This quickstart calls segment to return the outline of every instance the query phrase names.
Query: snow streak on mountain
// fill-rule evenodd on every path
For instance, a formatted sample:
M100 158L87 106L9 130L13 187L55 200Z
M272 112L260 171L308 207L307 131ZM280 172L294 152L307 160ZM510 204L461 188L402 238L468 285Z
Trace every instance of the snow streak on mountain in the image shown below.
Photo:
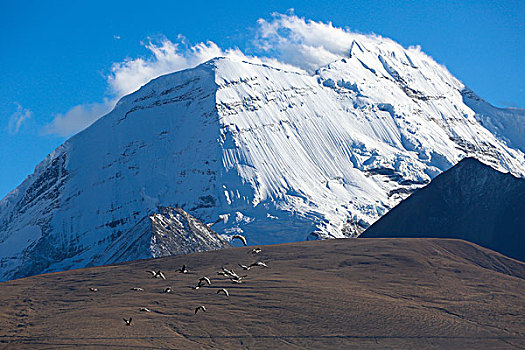
M159 77L132 94L122 98L113 111L67 141L46 158L24 182L0 202L0 278L6 279L44 272L74 268L108 260L108 248L142 219L163 207L181 207L206 223L215 223L212 229L225 236L243 232L250 244L265 244L323 238L356 236L410 193L465 157L474 157L498 170L525 176L523 110L494 108L478 97L440 65L417 49L405 49L391 40L374 36L356 35L346 56L318 69L314 74L299 73L233 59L217 58L191 69Z

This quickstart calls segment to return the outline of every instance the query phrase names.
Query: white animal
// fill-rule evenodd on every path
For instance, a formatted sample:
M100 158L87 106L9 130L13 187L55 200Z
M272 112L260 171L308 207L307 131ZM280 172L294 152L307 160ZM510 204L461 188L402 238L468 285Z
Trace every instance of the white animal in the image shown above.
M217 295L218 294L222 293L220 292L224 293L228 298L229 296L229 292L224 288L220 289L217 291Z
M164 280L166 279L164 274L159 270L160 271L154 271L148 270L147 272L151 273L153 278L162 278Z
M244 270L249 270L253 267L252 266L248 266L241 264L237 264Z
M198 311L201 310L204 312L206 312L207 311L204 305L200 305L202 306L198 306L195 310L195 314L197 314Z
M205 282L209 285L211 285L211 280L207 277L205 276L199 279L199 285L201 282Z
M256 262L250 265L250 267L254 267L256 266L268 268L268 265L263 262L259 261L257 262Z
M238 235L233 235L231 240L237 239L241 240L245 247L246 245L247 247L247 242L245 237L237 234Z
M243 283L243 281L244 277L246 277L246 274L245 276L241 276L235 277L237 278L231 277L230 276L230 280L233 282L231 283L239 284Z
M226 275L236 278L240 277L232 270L229 270L223 267L222 268L223 271Z

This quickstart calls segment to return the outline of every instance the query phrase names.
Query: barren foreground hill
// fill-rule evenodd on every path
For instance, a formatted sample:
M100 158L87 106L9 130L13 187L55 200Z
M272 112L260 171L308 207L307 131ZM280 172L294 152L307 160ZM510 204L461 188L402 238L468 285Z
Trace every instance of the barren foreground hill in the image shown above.
M360 349L385 348L525 348L525 264L464 241L445 239L342 239L264 246L259 254L249 254L250 248L240 248L155 259L43 275L0 283L0 348L12 349L113 348L119 349L214 348L346 348L357 345ZM240 285L216 274L223 266L247 276ZM256 267L244 272L237 264L249 264L258 260L267 263L270 268ZM212 285L192 290L201 276L210 276ZM145 270L161 269L167 279L154 278ZM176 272L184 263L190 270L186 275ZM133 326L126 326L122 319L133 317ZM193 313L198 305L204 305L208 311ZM216 293L219 288L226 288L231 296ZM173 293L163 292L169 285ZM133 291L138 286L144 291ZM140 310L143 306L151 312Z

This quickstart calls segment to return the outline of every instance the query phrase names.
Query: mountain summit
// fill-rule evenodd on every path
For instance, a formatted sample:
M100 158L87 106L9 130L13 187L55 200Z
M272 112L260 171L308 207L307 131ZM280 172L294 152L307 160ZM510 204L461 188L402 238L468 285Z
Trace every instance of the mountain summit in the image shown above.
M303 74L246 62L217 58L191 69L159 77L119 101L114 110L60 146L35 168L35 172L0 202L0 279L26 276L25 270L37 273L87 266L96 258L105 262L104 251L144 217L164 207L180 207L205 222L212 223L214 231L225 236L243 232L251 244L266 244L322 238L356 236L410 193L467 156L474 157L496 169L520 176L525 175L524 136L507 122L523 116L523 110L498 110L478 97L440 65L417 49L405 49L393 41L373 36L364 36L353 42L346 57L320 68L313 74Z

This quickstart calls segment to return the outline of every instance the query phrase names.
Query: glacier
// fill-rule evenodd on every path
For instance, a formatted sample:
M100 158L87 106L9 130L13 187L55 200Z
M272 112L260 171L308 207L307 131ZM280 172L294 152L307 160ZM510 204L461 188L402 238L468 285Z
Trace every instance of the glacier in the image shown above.
M208 224L226 239L237 233L244 234L250 244L270 244L314 239L355 237L411 193L466 157L473 157L497 170L521 177L525 175L524 110L492 107L418 48L404 48L390 39L357 34L346 55L310 74L229 58L215 58L194 68L156 78L135 92L122 98L111 112L68 140L44 159L24 182L0 201L0 279L18 278L39 273L83 267L110 261L109 248L145 217L167 207L179 207Z

